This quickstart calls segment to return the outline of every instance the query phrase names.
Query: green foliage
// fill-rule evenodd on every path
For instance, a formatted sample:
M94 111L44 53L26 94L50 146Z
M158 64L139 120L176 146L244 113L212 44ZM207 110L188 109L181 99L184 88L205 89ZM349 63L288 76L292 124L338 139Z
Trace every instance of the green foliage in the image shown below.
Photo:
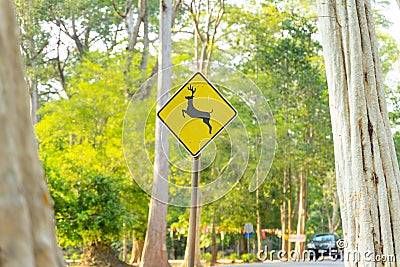
M206 253L202 255L202 259L208 262L210 262L212 259L212 254L210 253Z
M77 193L77 197L75 201L71 206L75 206L74 210L75 214L69 214L75 218L70 221L70 226L78 232L84 243L88 243L95 242L109 245L111 241L119 239L124 218L123 218L127 211L120 194L121 188L121 184L116 177L109 177L97 173L87 176L81 181L80 181L73 186Z
M280 204L288 199L293 199L292 204L296 202L298 187L298 177L301 172L306 175L308 182L308 206L314 205L313 210L323 210L324 206L322 201L323 193L320 189L326 176L334 167L333 153L327 88L323 71L320 45L313 36L316 31L316 23L313 16L304 15L293 11L287 12L278 8L272 4L263 4L262 9L247 11L233 8L228 19L231 28L238 30L233 33L235 45L233 49L242 55L241 60L237 67L254 79L263 92L272 108L276 122L276 136L278 147L270 174L270 179L260 187L260 202L259 207L262 218L268 218L268 227L280 227L279 208ZM289 185L291 190L286 194L282 194L284 171L290 173ZM250 203L245 201L247 209L254 212L255 206L255 196ZM239 200L235 210L243 215L239 208L243 202ZM308 230L312 231L316 225L308 221ZM294 226L298 218L294 217Z
M253 254L249 254L245 253L247 254L242 254L241 257L242 261L245 262L257 262L259 261L256 256L251 255Z
M391 36L383 31L378 29L377 31L377 35L379 44L379 48L380 60L383 76L386 77L390 71L394 69L396 62L399 62L400 58L400 51L395 39Z
M211 235L203 234L201 232L200 237L200 248L206 248L211 247L212 244Z
M130 181L124 159L121 139L122 135L122 123L126 106L124 92L124 81L121 69L124 61L118 56L111 57L107 54L91 53L75 67L75 73L70 85L71 95L70 99L61 99L49 103L39 111L43 119L36 125L36 130L40 144L40 156L45 168L51 194L53 198L60 243L64 245L97 242L109 245L114 240L118 240L124 232L128 234L133 230L138 240L143 240L146 227L148 206L143 204L148 202L148 198L137 185Z
M231 255L230 253L229 259L231 259L233 263L239 259L240 259L239 255L235 254L237 253L232 253Z

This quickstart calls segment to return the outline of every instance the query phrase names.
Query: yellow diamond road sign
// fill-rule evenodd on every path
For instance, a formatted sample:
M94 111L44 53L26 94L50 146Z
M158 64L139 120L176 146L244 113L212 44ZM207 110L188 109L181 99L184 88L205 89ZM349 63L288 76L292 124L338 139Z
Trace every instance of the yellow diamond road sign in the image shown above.
M197 156L237 115L237 111L207 79L201 72L197 72L176 92L160 110L157 115L161 120L192 156Z

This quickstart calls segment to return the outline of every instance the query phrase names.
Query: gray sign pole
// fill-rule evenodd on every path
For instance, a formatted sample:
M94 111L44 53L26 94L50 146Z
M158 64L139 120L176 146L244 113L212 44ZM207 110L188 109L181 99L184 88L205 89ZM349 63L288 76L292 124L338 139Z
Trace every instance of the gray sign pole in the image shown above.
M250 241L250 235L253 231L253 225L250 223L246 223L244 226L244 231L247 236L247 240L248 256L248 262L250 262L250 244L249 239Z
M199 173L200 171L200 159L201 155L200 154L192 158L192 173L191 177L192 181L191 202L190 216L189 223L189 231L188 236L189 240L188 261L188 267L195 267L195 252L197 231L197 227L196 223L197 215L199 194L198 189L200 177Z
M250 262L250 233L248 233L247 236L247 240L248 254L248 260L246 261Z

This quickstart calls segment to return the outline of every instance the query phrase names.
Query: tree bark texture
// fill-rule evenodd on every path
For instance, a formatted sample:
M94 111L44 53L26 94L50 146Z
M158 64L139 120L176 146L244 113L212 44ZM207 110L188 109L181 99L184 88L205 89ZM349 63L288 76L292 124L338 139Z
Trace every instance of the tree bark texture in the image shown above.
M120 260L113 250L108 244L106 245L99 243L92 243L85 251L83 255L82 262L81 260L80 266L89 267L89 266L93 267L97 266L98 267L110 266L115 267L129 267L132 266Z
M65 266L61 253L57 245L52 205L43 172L37 156L36 145L31 122L29 107L29 96L27 86L24 80L24 72L19 47L19 41L12 1L6 0L0 0L0 133L0 266L4 267Z
M216 239L216 209L214 206L213 214L212 231L212 254L211 265L215 265L217 263L218 249Z
M288 194L287 205L287 225L288 237L291 235L292 231L292 220L293 216L292 206L292 189L291 174L289 170L289 172L288 179L289 177L288 189L287 196ZM292 241L291 243L288 239L287 244L287 252L290 253L292 249Z
M307 212L306 208L307 194L307 181L306 172L302 170L301 170L299 176L300 174L300 186L299 197L298 212L297 233L299 235L303 235L305 234L306 222L306 218ZM303 253L304 247L304 242L296 242L296 246L295 249L299 254Z
M257 185L256 194L256 226L257 244L257 251L259 251L263 249L262 246L262 226L260 213L259 196L259 188ZM258 183L258 180L257 181Z
M126 73L129 75L131 68L131 62L133 58L134 47L135 47L139 36L139 32L141 24L144 20L146 9L148 5L147 0L138 0L138 14L135 22L134 17L133 1L128 1L127 4L128 4L127 8L128 12L126 18L126 22L127 30L129 38L129 41L127 49L129 51L127 55L127 66ZM147 50L142 52L147 53Z
M155 143L154 166L154 171L152 193L152 197L150 203L148 224L143 252L142 260L140 266L143 267L165 267L169 266L167 255L166 240L166 229L168 194L168 172L169 168L168 161L168 134L162 134L162 127L164 127L160 120L156 120L155 130L156 132ZM162 70L158 75L158 93L157 112L165 104L169 97L169 93L171 82L171 68L172 64L171 57L171 29L172 5L171 0L164 0L160 2L160 35L159 62L159 69Z
M216 40L217 31L220 24L223 16L225 12L225 0L219 0L214 3L209 0L204 1L196 0L191 0L190 4L188 4L188 8L193 20L195 28L194 36L195 48L195 59L199 61L198 68L207 73L209 70L209 65L211 61L212 54ZM201 26L202 12L202 5L205 5L204 16L204 27ZM200 57L198 49L199 49L198 42L202 43L201 45Z
M285 167L284 173L283 190L282 195L283 193L283 198L282 203L280 209L281 215L280 213L281 225L281 229L282 233L281 240L281 250L287 252L288 250L288 243L285 237L287 226L287 217L288 219L287 212L287 201L286 197L287 197L288 172L286 168Z
M319 2L319 28L322 38L328 85L331 118L333 131L337 185L340 202L344 237L347 244L344 255L354 252L360 253L361 257L355 259L351 257L345 261L347 266L398 266L397 262L372 261L371 259L387 257L392 255L399 256L400 252L400 199L399 195L400 185L400 179L399 169L389 122L381 70L378 54L378 48L371 6L369 0L343 1L328 0Z
M133 235L132 240L132 246L131 255L130 264L140 264L143 251L144 243L144 241L140 240L139 242Z
M195 250L194 257L194 266L201 266L201 262L200 253L201 255L200 246L200 225L201 213L202 209L200 205L196 210L196 215L197 213L196 220L196 230L195 241L195 245L194 252ZM185 250L184 261L181 267L191 266L189 266L189 250L191 245L190 242L192 237L190 235L190 231L189 231Z

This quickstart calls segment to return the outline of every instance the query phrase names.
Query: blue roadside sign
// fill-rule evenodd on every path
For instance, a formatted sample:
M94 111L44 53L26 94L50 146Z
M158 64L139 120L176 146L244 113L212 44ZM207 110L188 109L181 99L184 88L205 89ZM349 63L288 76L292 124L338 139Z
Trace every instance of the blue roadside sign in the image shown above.
M253 233L245 233L244 236L246 238L252 238Z

